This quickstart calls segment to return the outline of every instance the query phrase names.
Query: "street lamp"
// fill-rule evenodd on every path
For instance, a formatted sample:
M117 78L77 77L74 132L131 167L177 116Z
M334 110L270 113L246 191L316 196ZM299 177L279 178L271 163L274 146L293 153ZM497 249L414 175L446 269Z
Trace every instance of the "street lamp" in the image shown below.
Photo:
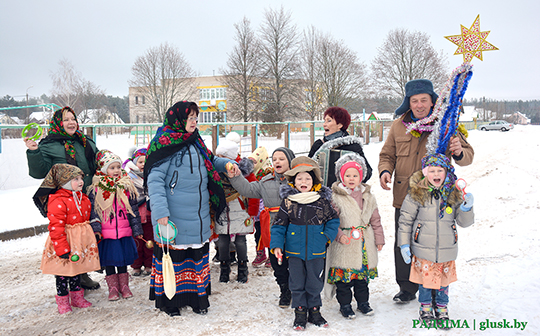
M29 105L29 101L28 90L34 87L33 86L32 84L31 86L26 89L26 102L27 106ZM26 108L27 112L27 116L26 118L28 123L29 121L29 109L28 107Z

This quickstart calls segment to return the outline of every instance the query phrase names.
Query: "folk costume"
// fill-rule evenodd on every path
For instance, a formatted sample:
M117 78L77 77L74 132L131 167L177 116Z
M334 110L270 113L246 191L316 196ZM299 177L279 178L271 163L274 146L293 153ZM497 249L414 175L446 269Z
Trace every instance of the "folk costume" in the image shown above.
M183 101L177 103L167 111L163 125L157 131L148 148L147 159L144 171L145 185L148 189L155 240L153 264L150 287L150 300L155 300L156 307L174 316L179 315L179 308L190 305L196 313L206 313L209 306L208 296L210 292L209 243L213 234L212 221L222 222L225 218L226 201L219 173L226 171L225 165L232 160L216 157L206 146L197 129L192 134L186 131L187 118L191 111L199 112L196 103ZM174 272L175 284L172 297L165 296L164 273L164 255L171 256ZM164 240L158 234L163 226L158 224L156 220L167 217L179 234Z
M49 218L49 235L45 244L40 268L44 274L54 274L56 278L57 293L56 298L59 313L62 314L71 311L71 306L82 308L90 307L91 304L83 298L84 291L80 286L81 274L100 269L98 247L89 222L91 211L91 203L87 196L80 191L74 191L71 187L71 180L84 174L80 168L67 164L55 164L47 175L33 198L41 214Z

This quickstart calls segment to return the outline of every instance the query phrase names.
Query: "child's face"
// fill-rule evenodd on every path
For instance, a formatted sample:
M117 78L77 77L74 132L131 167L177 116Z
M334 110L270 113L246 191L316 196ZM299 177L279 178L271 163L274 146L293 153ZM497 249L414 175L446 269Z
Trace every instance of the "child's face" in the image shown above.
M286 156L284 152L278 151L277 151L273 154L272 158L272 162L276 173L281 174L289 170L289 164Z
M446 172L445 168L437 166L429 166L427 172L427 176L429 183L438 188L442 185L444 181L446 176Z
M345 172L343 176L343 184L348 188L352 190L353 190L361 184L361 180L360 175L357 169L353 168L348 168Z
M79 192L77 191L82 191L84 185L84 181L82 176L80 175L71 180L71 186L73 190L74 191Z
M139 156L136 165L141 172L143 172L145 164L146 158L146 156Z
M309 192L313 186L313 180L311 176L308 172L301 172L296 175L294 184L295 184L296 189L303 193L305 192Z
M112 177L120 177L121 173L121 166L119 162L114 162L110 164L107 169L107 175L111 176Z

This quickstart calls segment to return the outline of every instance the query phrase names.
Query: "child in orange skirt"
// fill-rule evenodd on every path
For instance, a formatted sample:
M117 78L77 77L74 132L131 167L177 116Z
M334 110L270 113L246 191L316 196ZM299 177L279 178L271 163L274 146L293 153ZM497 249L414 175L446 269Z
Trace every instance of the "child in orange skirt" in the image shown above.
M91 210L91 202L82 191L84 183L82 170L75 166L67 164L55 164L48 173L34 197L34 201L43 215L48 217L50 222L48 227L49 233L42 256L41 267L43 274L53 274L56 278L56 286L57 292L56 299L59 314L71 312L71 307L84 308L91 307L91 303L84 299L84 291L80 285L81 278L80 274L98 270L100 267L99 254L95 236L89 222Z
M456 224L463 227L468 227L474 223L473 198L471 193L463 195L455 186L456 178L453 167L447 157L442 154L429 154L422 159L422 170L413 174L410 180L410 190L403 203L399 220L398 241L405 263L411 263L412 252L412 264L410 276L410 281L419 284L420 319L444 321L449 319L447 305L449 301L448 292L449 284L457 280L455 261L458 252ZM435 309L432 304L432 290L436 290L435 297Z

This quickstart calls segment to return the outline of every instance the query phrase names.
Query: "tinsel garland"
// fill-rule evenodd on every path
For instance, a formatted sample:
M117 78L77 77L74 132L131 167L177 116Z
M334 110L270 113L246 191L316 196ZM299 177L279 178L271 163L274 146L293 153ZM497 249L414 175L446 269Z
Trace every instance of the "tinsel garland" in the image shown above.
M462 99L465 93L469 82L472 76L472 64L468 63L464 63L456 68L449 77L442 91L430 117L432 120L436 120L433 131L429 138L426 146L427 154L440 153L445 153L450 137L454 135L458 126L459 108L461 105Z

